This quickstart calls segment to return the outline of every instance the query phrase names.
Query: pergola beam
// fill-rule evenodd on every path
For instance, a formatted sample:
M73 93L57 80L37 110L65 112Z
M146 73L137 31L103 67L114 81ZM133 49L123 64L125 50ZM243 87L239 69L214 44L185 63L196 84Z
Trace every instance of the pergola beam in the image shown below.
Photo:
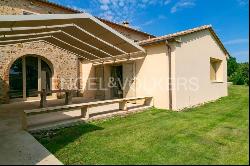
M96 50L111 57L114 56L100 49L85 42L75 37L68 33L63 30L59 29L61 30L53 31L42 32L36 33L26 34L22 34L8 35L4 35L0 36L0 38L5 37L13 37L11 36L15 37L33 35L51 34L55 33L60 32L69 37L83 44L89 46L87 47L91 47L94 50ZM19 29L24 30L26 30L22 27L19 27L18 30L16 27L15 30L17 29L18 31ZM37 27L35 28L32 27L32 30L36 29L35 30L39 29ZM67 26L74 26L71 24L67 24ZM44 27L46 27L45 25Z
M73 46L69 44L68 43L54 37L50 35L51 36L46 36L38 37L23 39L10 40L4 41L0 41L0 46L2 42L3 43L5 43L1 45L6 45L10 44L14 42L21 43L25 41L41 40L42 39L50 43L52 42L50 42L45 39L52 38L58 41L58 42L62 42L67 45L74 48L75 49L77 49L81 51L82 52L86 53L86 51L80 49L75 47L76 46ZM84 59L85 59L89 61L91 61L91 60L85 57ZM83 57L82 55L81 57Z
M64 24L62 25L56 25L46 26L30 27L21 27L5 28L0 28L0 32L11 32L15 31L30 30L48 29L59 28L63 31L64 31L63 28L71 27L75 27L76 28L82 32L88 35L89 36L91 37L89 38L94 38L94 39L99 41L110 47L115 49L120 52L124 54L128 53L124 51L114 45L111 44L98 37L87 31L75 24Z
M85 43L78 39L68 34L67 33L60 30L57 31L42 32L38 33L24 34L7 35L3 35L5 36L2 38L6 39L4 38L19 37L35 36L44 35L50 35L48 34L52 35L55 39L62 41L61 42L67 43L66 42L60 39L58 39L55 35L54 37L53 34L57 34L62 33L67 36L70 37L71 37L75 40L77 40L77 41L82 43L85 44ZM101 57L95 55L85 50L78 48L80 47L72 46L71 44L71 46L88 54L95 57L100 59ZM111 57L113 56L109 54L105 52L105 53L109 55L109 57ZM96 47L92 46L91 47L91 48L95 47L93 48L97 49ZM6 41L8 41L7 39Z
M81 55L75 53L71 51L65 49L61 47L49 42L45 40L43 42L47 43L48 44L58 48L58 49L62 49L61 50L70 52L72 54L87 60L87 61L91 61L89 59Z
M43 39L32 39L34 40L26 41L22 41L20 42L18 39L17 43L31 43L43 42L47 44L51 45L58 48L59 49L64 50L62 51L66 51L74 55L82 58L88 61L90 61L89 59L83 56L73 52L65 49L59 46L53 44ZM0 47L3 47L7 45L15 45L16 43L10 43L8 44L0 45Z
M102 59L101 58L95 55L84 50L70 44L64 41L53 36L50 36L53 38L69 46L81 51L90 55L98 59Z
M51 35L47 36L37 37L32 38L22 39L10 40L4 41L0 41L0 45L2 43L9 43L17 41L22 42L20 41L25 41L30 40L37 39L52 38L71 47L85 53L94 57L98 59L102 59L101 58L93 54L81 49L66 42L61 40L62 39L59 39Z
M128 53L124 51L117 47L115 46L117 45L113 45L103 40L98 37L97 37L89 32L78 26L79 25L74 24L74 26L85 33L98 40L99 41L100 41L105 44L125 54Z
M19 43L31 41L43 40L69 51L73 52L81 57L85 56L85 59L93 63L121 59L120 56L129 59L132 53L140 51L145 53L145 50L137 44L94 17L86 13L81 14L67 14L63 15L59 14L47 15L49 14L40 15L16 16L14 15L0 16L0 45L4 45L14 43ZM96 27L97 31L94 31Z
M117 56L114 58L104 58L97 60L93 60L89 61L92 62L94 64L101 64L114 63L120 61L118 62L132 60L136 60L140 59L145 58L146 55L147 54L141 51L139 51L134 53L129 54L125 54L118 56Z

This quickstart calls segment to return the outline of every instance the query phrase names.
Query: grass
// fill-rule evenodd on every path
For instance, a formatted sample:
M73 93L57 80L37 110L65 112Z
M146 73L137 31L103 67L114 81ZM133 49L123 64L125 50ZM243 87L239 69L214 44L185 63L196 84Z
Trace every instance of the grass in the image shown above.
M196 108L191 108L184 112L175 112L164 110L154 109L124 117L119 117L103 121L99 121L86 124L81 124L76 126L53 131L36 134L35 137L51 152L60 160L65 164L249 164L249 136L248 138L249 130L249 106L248 97L249 99L248 87L244 86L231 86L229 89L229 96Z

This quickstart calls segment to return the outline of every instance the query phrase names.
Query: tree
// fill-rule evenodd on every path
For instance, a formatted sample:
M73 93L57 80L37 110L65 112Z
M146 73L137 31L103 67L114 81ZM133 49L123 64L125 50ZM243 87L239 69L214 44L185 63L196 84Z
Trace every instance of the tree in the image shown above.
M240 63L238 68L237 69L230 77L230 80L234 83L232 84L239 85L249 85L249 64L248 62L246 63Z
M237 62L235 57L229 56L229 58L227 62L227 72L229 80L230 80L230 76L231 77L233 73L235 73L239 66L239 64Z

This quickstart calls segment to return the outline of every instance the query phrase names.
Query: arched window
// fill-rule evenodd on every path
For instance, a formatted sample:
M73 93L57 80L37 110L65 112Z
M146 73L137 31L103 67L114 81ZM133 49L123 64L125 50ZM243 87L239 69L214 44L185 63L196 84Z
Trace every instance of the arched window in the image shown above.
M22 98L23 96L23 80L22 63L22 58L18 58L13 64L10 69L9 76L9 94L10 98Z
M9 76L9 94L10 98L20 98L33 97L37 97L38 95L37 91L39 90L46 89L46 91L50 91L52 87L52 71L49 65L41 58L40 57L31 55L32 56L27 56L17 59L13 64L10 69Z

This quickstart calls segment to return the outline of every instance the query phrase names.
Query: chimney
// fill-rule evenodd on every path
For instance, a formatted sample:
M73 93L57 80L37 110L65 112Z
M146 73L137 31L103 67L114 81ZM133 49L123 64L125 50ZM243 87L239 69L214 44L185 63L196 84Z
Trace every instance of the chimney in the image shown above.
M127 21L123 21L122 24L124 26L129 27L129 22Z

